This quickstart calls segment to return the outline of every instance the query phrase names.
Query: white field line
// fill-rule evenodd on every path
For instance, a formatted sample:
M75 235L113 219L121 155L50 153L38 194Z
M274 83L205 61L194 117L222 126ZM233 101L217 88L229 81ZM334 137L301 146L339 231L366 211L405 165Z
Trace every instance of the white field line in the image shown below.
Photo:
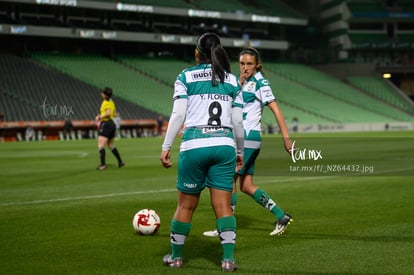
M162 193L175 192L178 190L174 189L163 189L140 191L131 192L113 193L106 194L72 197L61 198L41 200L24 201L6 202L0 203L0 206L11 206L28 205L32 205L50 203L71 201L82 200L97 199L113 197L118 197L134 195L152 194L157 193ZM258 181L255 183L259 184L265 184L279 182L302 181L307 180L311 180L325 178L333 178L331 177L311 177L307 178L296 178L294 179L292 178L280 180L271 179L273 180Z
M37 153L36 157L40 158L45 157L52 157L69 156L73 156L73 155L77 156L81 158L88 157L89 153L82 151L67 151L59 150L61 151L41 152L37 152ZM14 159L23 158L31 158L33 157L33 153L27 152L17 152L19 153L15 153L12 155L8 155L5 157L10 158L16 158Z
M81 200L98 199L112 197L118 197L134 195L161 193L176 192L176 188L173 189L164 189L152 190L129 192L115 193L96 195L73 197L60 198L44 200L21 201L9 202L0 203L0 206L9 206L30 205L34 205L38 204L60 202ZM300 177L294 177L283 179L274 179L256 181L256 184L266 184L278 182L293 182L315 180L320 180L337 178L350 175L343 174L338 176ZM400 168L402 169L397 169L379 172L375 172L375 174L383 174L399 172L413 170L414 168Z
M16 202L0 203L0 206L9 206L26 205L30 205L48 203L60 202L71 201L81 200L96 199L121 196L134 195L148 194L157 193L163 193L176 191L176 189L163 189L159 190L155 190L139 191L133 192L115 193L96 195L83 196L75 197L70 197L53 199L43 200L37 200Z

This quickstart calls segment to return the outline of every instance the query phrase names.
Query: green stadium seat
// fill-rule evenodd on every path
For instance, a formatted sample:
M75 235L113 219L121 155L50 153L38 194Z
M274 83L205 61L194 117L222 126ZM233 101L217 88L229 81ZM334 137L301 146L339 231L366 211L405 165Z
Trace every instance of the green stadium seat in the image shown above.
M354 76L347 79L354 85L380 99L408 113L414 114L414 109L411 104L410 104L398 94L390 88L388 84L383 80L378 77L364 76Z
M298 104L306 104L308 110L313 110L321 115L328 115L332 118L344 122L373 122L396 121L411 121L413 117L397 108L390 106L382 101L371 97L355 89L338 79L314 69L303 65L295 64L284 64L270 63L266 65L270 72L268 75L269 80L280 86L282 92L280 98L286 97L287 102L298 102Z

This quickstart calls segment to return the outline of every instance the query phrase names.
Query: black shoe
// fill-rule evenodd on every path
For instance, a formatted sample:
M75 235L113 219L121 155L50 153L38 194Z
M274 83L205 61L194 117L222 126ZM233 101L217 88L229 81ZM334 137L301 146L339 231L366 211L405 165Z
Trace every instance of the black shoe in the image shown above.
M123 167L124 165L125 167L125 163L124 162L120 162L118 165L119 168Z

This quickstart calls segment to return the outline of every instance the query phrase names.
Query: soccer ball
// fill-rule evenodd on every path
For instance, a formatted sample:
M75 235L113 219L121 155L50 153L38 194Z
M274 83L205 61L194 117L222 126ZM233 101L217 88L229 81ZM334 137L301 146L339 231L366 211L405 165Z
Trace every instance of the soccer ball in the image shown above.
M154 210L150 209L141 209L141 210L137 212L134 216L132 223L134 229L138 234L143 235L151 235L155 234L158 230L160 226L160 218L159 216Z

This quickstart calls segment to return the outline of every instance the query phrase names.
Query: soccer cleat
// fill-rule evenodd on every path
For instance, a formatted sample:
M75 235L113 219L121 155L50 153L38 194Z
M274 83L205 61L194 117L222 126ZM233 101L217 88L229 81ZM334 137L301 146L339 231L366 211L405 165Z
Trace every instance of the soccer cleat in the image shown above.
M95 169L100 170L104 170L108 167L105 165L100 165Z
M125 163L124 162L120 162L118 165L119 168L123 167L124 165L125 167Z
M235 262L228 259L222 261L222 267L221 265L222 271L227 272L232 272L237 270L237 266L236 266Z
M215 237L219 236L218 230L216 228L215 230L210 231L206 231L202 234L205 236L210 237Z
M174 268L180 268L182 265L182 259L181 257L177 257L173 259L171 258L171 254L168 254L163 257L163 261L164 265Z
M274 235L279 235L283 234L288 225L293 221L292 217L288 214L286 213L283 218L275 222L275 228L269 235L273 236Z

